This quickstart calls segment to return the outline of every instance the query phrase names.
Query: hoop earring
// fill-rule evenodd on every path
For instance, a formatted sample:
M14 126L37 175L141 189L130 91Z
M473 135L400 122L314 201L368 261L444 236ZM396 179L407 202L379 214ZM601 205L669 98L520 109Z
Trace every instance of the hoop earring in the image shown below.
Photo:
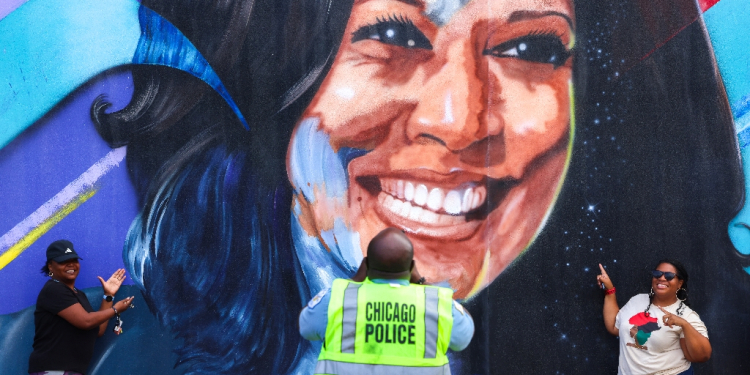
M49 277L53 277L53 274L51 270L48 274Z
M683 302L688 298L688 294L686 289L685 288L681 288L676 291L676 295L677 299ZM680 291L684 291L685 296L686 297L681 299L678 295Z

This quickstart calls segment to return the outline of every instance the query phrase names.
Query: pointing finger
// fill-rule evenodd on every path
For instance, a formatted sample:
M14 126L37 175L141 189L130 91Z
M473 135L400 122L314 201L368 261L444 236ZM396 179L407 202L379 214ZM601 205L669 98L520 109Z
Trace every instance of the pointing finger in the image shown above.
M603 276L604 274L606 277L607 273L606 270L604 268L601 263L599 263L599 267Z

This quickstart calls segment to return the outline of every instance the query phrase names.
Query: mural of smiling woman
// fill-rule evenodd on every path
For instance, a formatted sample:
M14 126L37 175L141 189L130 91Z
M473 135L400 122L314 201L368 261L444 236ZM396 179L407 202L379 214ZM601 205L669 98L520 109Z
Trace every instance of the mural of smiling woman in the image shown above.
M331 70L297 128L289 152L289 175L295 190L295 214L306 234L318 238L326 250L336 249L350 269L356 266L369 240L386 226L401 227L414 244L417 265L429 281L450 285L459 297L468 297L491 282L531 242L547 216L564 175L569 154L572 63L570 56L574 38L574 16L571 1L469 1L453 8L450 1L416 2L373 0L355 2L343 40ZM326 164L313 156L326 155ZM332 166L340 172L331 173Z
M617 345L598 327L600 295L589 279L590 265L606 261L613 270L640 265L656 254L684 258L699 281L724 288L696 288L695 300L717 338L715 358L695 370L723 375L746 365L750 357L735 354L750 344L736 324L747 320L749 306L741 297L750 293L748 274L725 267L724 254L735 255L725 231L741 195L736 137L700 15L693 0L616 1L580 0L92 0L73 2L30 0L0 21L0 30L32 30L10 36L21 59L0 55L0 77L11 76L12 91L0 87L0 227L0 285L0 299L14 301L0 310L0 374L25 372L15 358L29 358L22 331L32 322L33 307L16 296L28 293L27 267L36 250L29 233L44 237L48 227L97 242L99 257L124 263L133 285L123 286L145 302L131 313L127 333L98 347L89 374L115 374L114 362L132 365L122 373L309 374L319 349L299 336L296 316L304 304L335 279L353 276L372 237L385 227L401 228L414 245L417 267L429 282L453 288L474 317L477 329L473 343L462 353L450 353L453 374L614 372L617 365ZM89 167L100 173L76 192L90 193L75 206L47 205L71 209L68 217L50 215L61 223L34 219L38 206L56 196ZM117 58L93 70L73 69L99 55ZM44 88L68 81L54 77L48 67L75 80L48 97ZM104 90L85 81L103 77L115 83ZM63 16L59 30L34 23ZM128 32L111 32L112 19L126 22ZM54 122L70 113L83 114L84 120ZM617 293L635 293L636 285L623 284ZM56 53L45 46L59 46L66 54Z

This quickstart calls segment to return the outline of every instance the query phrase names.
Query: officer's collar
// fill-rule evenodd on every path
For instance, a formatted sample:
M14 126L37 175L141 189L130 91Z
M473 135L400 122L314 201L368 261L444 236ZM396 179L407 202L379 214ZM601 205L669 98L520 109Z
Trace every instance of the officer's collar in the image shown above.
M376 284L399 284L404 286L408 286L409 284L409 280L403 279L371 279L367 278L366 280L368 280Z

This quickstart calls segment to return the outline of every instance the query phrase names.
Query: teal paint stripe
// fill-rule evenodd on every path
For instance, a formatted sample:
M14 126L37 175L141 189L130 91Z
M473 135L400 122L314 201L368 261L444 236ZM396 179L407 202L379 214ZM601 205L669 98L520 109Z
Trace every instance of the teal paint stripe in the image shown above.
M720 72L726 88L729 102L735 117L741 117L742 108L737 107L742 104L742 99L750 93L750 57L747 53L750 42L750 35L747 31L750 20L750 9L747 0L721 0L703 14L704 21L709 35Z
M139 2L132 0L30 0L0 21L0 119L0 149L6 145L24 130L40 118L69 93L92 77L108 69L131 62L141 34L138 16Z

